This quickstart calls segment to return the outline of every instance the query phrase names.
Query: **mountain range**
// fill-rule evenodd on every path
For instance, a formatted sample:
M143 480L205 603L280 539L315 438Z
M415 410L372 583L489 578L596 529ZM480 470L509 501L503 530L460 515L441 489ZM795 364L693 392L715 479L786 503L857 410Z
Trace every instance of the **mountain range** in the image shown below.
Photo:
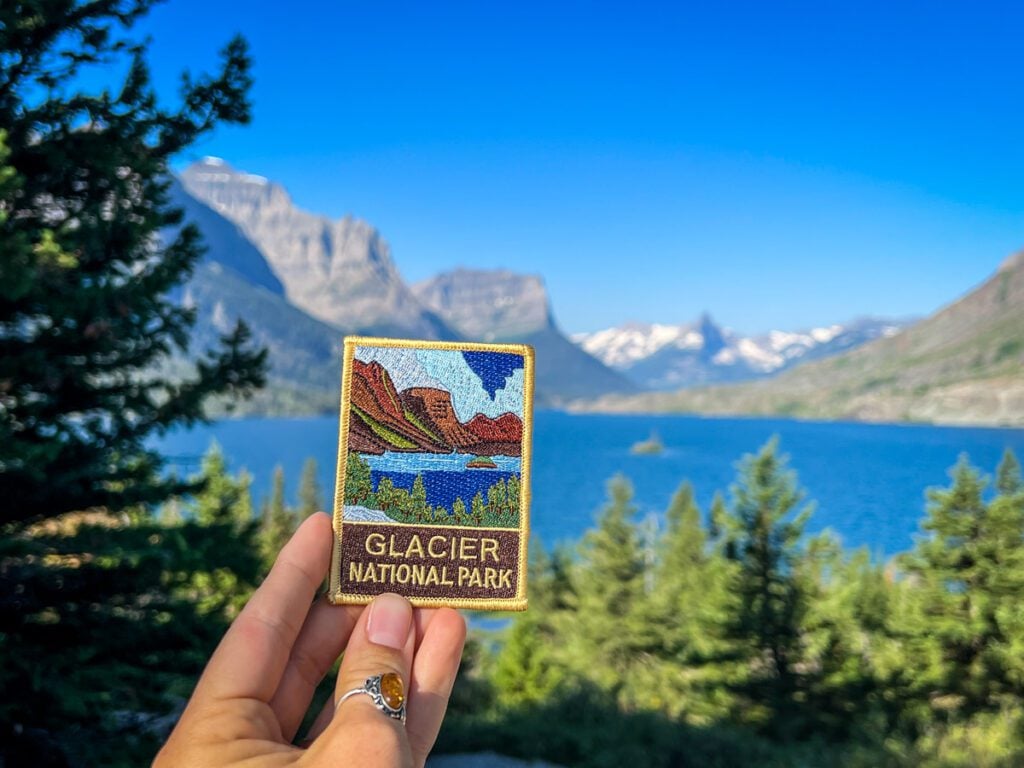
M990 278L954 302L896 334L886 336L835 357L803 364L767 380L625 397L606 396L590 403L574 405L574 409L625 412L685 412L715 414L772 414L811 418L1024 426L1024 252L1007 258Z
M716 324L707 313L691 323L680 325L631 323L591 333L577 334L572 337L582 348L609 366L620 371L641 388L651 390L668 390L720 382L729 382L769 377L803 362L835 355L880 337L892 336L908 325L910 321L864 318L848 323L795 332L773 331L759 336L745 337Z
M342 335L353 334L432 339L458 339L531 343L537 352L535 400L541 405L558 405L577 398L637 391L637 386L572 343L558 327L541 277L501 271L454 270L411 288L402 280L385 239L368 222L349 216L336 220L299 210L282 187L265 178L236 170L220 158L206 158L189 166L172 183L171 202L185 210L185 220L200 227L208 252L183 292L182 301L196 308L198 318L193 339L199 345L210 344L240 316L251 326L257 342L270 348L270 385L242 408L243 413L306 413L336 409L340 375Z
M178 298L197 312L193 344L207 347L239 317L248 321L257 342L270 350L269 385L240 411L270 415L327 412L337 408L342 336L351 333L418 338L524 342L536 347L536 404L600 410L780 414L806 417L1019 424L1024 422L1024 255L1011 256L991 279L958 301L918 323L871 318L798 332L777 331L747 338L717 324L707 314L683 325L634 323L568 338L557 324L542 277L503 270L456 269L411 286L402 279L384 237L370 224L352 216L335 220L298 209L280 184L232 168L221 159L205 158L171 181L171 199L201 231L208 251ZM484 431L500 444L500 426L477 424L482 445ZM167 365L172 375L187 365L182 358Z

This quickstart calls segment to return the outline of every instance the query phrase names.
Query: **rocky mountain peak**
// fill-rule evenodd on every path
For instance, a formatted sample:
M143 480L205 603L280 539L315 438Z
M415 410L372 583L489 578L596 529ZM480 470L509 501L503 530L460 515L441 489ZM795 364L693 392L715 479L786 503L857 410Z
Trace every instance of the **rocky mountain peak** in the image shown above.
M284 188L260 176L239 171L218 158L205 158L186 169L180 176L186 191L235 224L263 254L283 286L288 300L313 316L346 331L415 335L424 338L450 338L453 334L439 319L425 310L400 277L392 259L389 246L376 229L367 222L349 215L337 220L298 209Z
M486 341L522 338L529 334L554 327L549 300L543 280L539 275L519 274L506 270L474 270L461 268L437 276L413 286L413 292L425 306L445 319L447 323L465 338Z
M706 311L701 314L696 324L696 329L703 339L703 344L702 353L705 358L711 359L728 345L721 328L714 321L709 313Z

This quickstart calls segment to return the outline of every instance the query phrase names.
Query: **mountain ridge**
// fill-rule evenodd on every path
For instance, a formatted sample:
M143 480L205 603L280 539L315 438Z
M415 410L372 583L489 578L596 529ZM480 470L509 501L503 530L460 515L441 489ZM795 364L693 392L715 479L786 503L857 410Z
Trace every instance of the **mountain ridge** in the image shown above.
M574 404L573 410L612 412L682 412L721 415L780 415L816 419L848 419L862 421L1024 426L1024 254L1018 252L1006 259L988 279L921 321L892 336L879 339L837 356L797 367L774 378L754 382L643 395L631 398L611 396Z
M420 299L457 331L469 338L487 341L525 343L534 347L536 355L536 391L540 404L557 407L575 398L592 396L606 392L636 392L636 385L571 342L561 331L554 317L541 275L526 275L501 269L490 270L458 268L413 285L413 290Z
M207 157L189 166L180 175L181 182L188 193L237 226L263 254L280 282L289 301L314 317L346 331L383 335L404 334L427 339L451 339L456 337L444 323L420 304L402 279L391 256L390 247L375 227L351 215L336 220L296 208L284 187L261 176L238 171L219 158Z
M907 325L907 321L876 318L859 318L851 322L793 332L776 330L755 336L742 336L715 323L709 313L705 312L694 322L676 326L662 324L633 322L587 334L574 334L572 340L608 365L623 373L643 389L666 390L768 377L808 361L833 355L885 335L891 335Z

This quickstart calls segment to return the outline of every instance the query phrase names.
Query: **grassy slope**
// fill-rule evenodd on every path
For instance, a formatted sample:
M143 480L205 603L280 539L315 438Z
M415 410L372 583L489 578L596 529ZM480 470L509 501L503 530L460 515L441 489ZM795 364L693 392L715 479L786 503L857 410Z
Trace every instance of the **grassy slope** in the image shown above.
M957 424L1024 425L1024 253L1010 258L992 278L958 301L894 337L882 339L835 358L803 365L775 378L754 383L624 397L607 397L579 406L579 410L686 412L714 414L778 414L809 418L850 419L873 421L912 421Z

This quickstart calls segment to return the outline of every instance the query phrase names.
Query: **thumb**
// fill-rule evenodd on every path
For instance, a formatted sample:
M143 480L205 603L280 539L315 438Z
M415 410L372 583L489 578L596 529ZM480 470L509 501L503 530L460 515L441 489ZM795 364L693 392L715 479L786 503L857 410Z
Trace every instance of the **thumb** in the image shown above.
M392 703L405 702L410 685L410 673L416 640L412 607L406 599L388 592L376 597L361 615L352 633L339 671L334 699L338 704L331 722L312 748L322 747L329 750L337 761L341 755L348 755L354 765L391 766L411 766L412 758L404 724L379 709L370 695L357 693L340 701L348 692L363 688L370 678L386 675L384 697Z

